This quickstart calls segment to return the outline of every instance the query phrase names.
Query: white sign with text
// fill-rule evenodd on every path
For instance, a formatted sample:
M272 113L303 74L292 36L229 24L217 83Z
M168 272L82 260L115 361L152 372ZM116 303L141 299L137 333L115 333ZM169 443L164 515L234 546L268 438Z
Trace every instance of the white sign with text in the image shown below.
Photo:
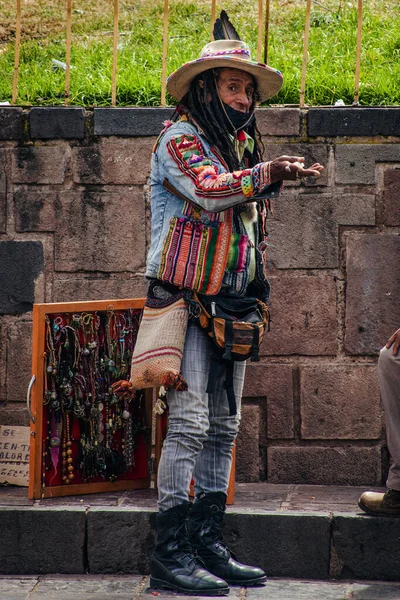
M30 428L21 426L8 426L0 425L0 484L5 483L21 486L28 486L29 474Z

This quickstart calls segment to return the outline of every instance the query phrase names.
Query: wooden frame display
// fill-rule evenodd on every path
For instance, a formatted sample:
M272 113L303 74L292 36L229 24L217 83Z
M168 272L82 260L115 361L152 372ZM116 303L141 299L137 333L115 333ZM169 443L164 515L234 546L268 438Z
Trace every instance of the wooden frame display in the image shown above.
M33 308L33 336L32 379L29 387L27 401L31 419L31 433L29 497L34 499L68 495L145 488L150 486L149 460L151 456L152 389L137 392L133 400L113 394L111 386L114 381L129 378L130 358L136 338L139 321L144 302L143 298L135 299L45 304L35 304Z
M98 474L92 478L82 476L82 429L75 426L77 421L90 422L93 410L97 409L102 423L107 428L109 417L104 396L110 389L106 386L118 379L129 379L130 360L145 299L134 299L38 304L33 305L33 331L32 378L28 389L27 402L30 419L30 455L29 498L33 499L145 488L150 487L151 479L149 470L152 448L151 425L153 421L153 389L138 391L128 407L126 399L114 400L113 417L110 424L112 429L118 402L125 402L125 409L129 408L131 419L136 415L138 401L141 407L139 417L145 422L148 434L138 449L132 449L135 463L131 470L110 476L105 468L102 476ZM87 372L88 360L94 360L93 352L98 362L103 361L103 371L107 370L111 359L113 370L120 366L125 358L125 372L115 372L103 389L92 380L90 391L85 382L91 374ZM155 439L155 485L157 485L157 469L166 432L166 414L156 416ZM130 341L130 352L121 358L121 347L112 357L106 351L107 341L103 336L108 322L116 335L113 341L117 348L127 334ZM235 450L234 446L228 493L227 504L234 504L235 468ZM125 311L135 316L136 330L131 332L133 321L126 329L124 325ZM67 352L73 364L65 382L56 369L68 368ZM127 415L120 405L119 410L119 430L123 428L122 417ZM118 455L123 453L124 439L120 436ZM82 411L82 420L74 413L75 408ZM90 397L89 405L85 408L85 394ZM95 322L99 325L100 334L93 329ZM123 336L117 331L119 327L124 330ZM103 426L103 438L106 433ZM83 323L82 332L79 326ZM51 408L58 404L57 409Z

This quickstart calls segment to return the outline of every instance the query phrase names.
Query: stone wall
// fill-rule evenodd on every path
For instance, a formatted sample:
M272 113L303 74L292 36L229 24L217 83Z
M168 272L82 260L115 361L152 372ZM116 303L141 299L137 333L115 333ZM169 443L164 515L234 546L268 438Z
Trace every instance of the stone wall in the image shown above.
M266 160L285 153L305 156L307 165L319 160L326 168L320 180L288 183L281 197L274 201L270 227L269 275L272 285L272 328L263 345L261 363L249 363L244 394L242 427L238 443L237 481L246 481L370 485L383 482L388 463L376 370L378 349L400 324L398 293L400 278L400 108L323 108L303 109L282 107L258 110L258 120L265 146ZM137 297L145 294L144 269L149 237L149 210L147 181L152 145L164 119L172 112L168 109L140 109L23 108L0 108L0 377L0 423L28 424L25 402L30 366L32 303Z

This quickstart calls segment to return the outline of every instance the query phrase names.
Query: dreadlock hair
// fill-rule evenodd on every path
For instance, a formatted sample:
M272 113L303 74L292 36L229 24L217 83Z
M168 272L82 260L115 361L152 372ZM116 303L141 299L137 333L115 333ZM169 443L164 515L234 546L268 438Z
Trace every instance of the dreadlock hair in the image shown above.
M223 111L216 86L219 77L220 69L209 69L196 76L192 81L188 92L180 101L171 120L176 121L181 114L185 114L190 118L191 116L204 132L208 140L219 149L230 170L236 170L240 168L239 161L234 149L231 137L233 133L232 129ZM257 128L254 116L244 130L255 140L253 153L245 152L249 168L262 161L262 153L263 147L260 133ZM255 86L252 109L253 109L258 95L257 90L257 82L254 80Z

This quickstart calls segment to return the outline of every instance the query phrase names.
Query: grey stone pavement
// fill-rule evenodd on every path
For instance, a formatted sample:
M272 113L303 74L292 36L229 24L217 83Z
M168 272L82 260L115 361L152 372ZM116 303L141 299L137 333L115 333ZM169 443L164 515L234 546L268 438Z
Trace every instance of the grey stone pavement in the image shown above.
M200 598L197 596L181 595L165 590L156 591L149 588L149 578L142 576L122 575L118 576L104 575L68 575L58 576L50 575L37 577L33 576L9 577L0 575L0 600L151 600L155 598L162 600ZM229 595L222 597L231 600L400 600L400 583L347 581L335 582L298 580L290 579L271 579L263 586L255 588L231 588Z
M164 600L183 597L190 600L191 596L183 596L167 591L157 591L149 589L149 577L141 575L106 575L102 574L58 575L0 575L0 600L122 600L149 600L154 597ZM356 518L362 514L356 502L364 487L260 484L236 484L235 505L228 507L228 513L245 513L252 510L262 513L289 514L293 511L304 515L308 513L328 515L334 513ZM263 586L256 588L232 588L227 600L400 600L400 567L399 578L393 577L394 581L333 579L321 581L316 579L272 578ZM156 491L152 489L48 499L32 501L27 498L27 489L3 486L0 490L0 508L29 508L33 509L82 506L97 508L106 507L156 510ZM378 524L375 518L363 517L364 523Z

